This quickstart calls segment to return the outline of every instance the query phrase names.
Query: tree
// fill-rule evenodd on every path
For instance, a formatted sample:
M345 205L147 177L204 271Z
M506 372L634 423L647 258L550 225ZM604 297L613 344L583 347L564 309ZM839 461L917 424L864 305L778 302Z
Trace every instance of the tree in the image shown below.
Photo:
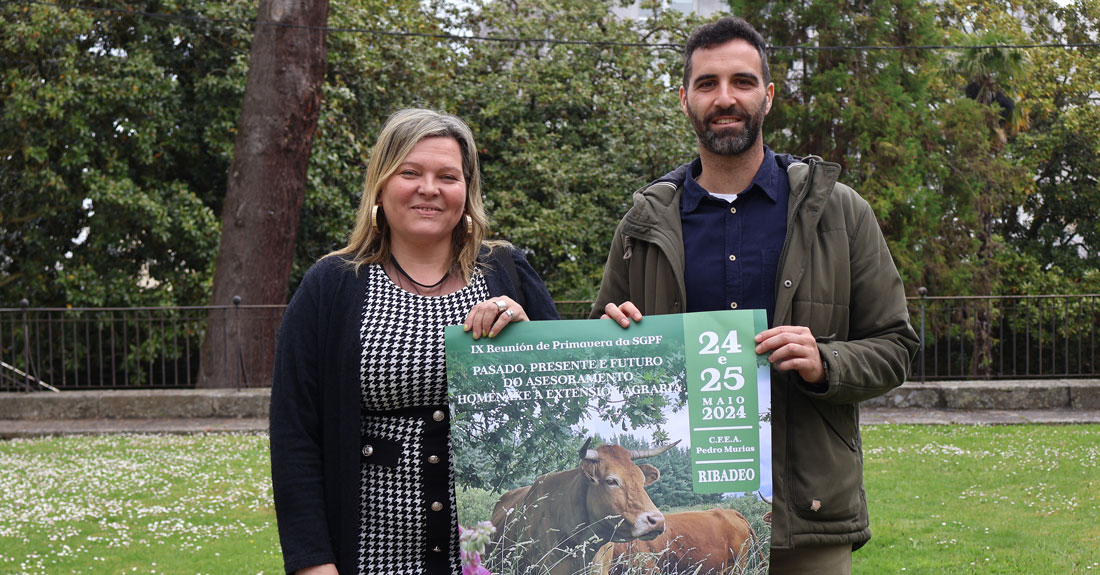
M953 230L944 228L953 203L940 192L946 156L942 146L937 114L935 52L915 50L883 50L844 48L851 46L904 46L942 43L943 33L935 28L933 7L920 1L832 3L827 2L732 0L733 12L754 24L772 46L808 46L804 49L774 49L769 58L777 95L764 127L765 144L777 151L801 155L817 155L842 165L841 181L852 186L872 204L908 291L954 272L955 256L940 249L951 244Z
M1028 103L1029 128L1009 143L1010 154L1034 176L1024 187L1018 204L1008 206L1001 217L1003 238L1014 256L1013 273L1004 278L1002 291L1025 294L1032 289L1043 289L1043 293L1087 293L1095 291L1097 272L1100 268L1100 224L1094 216L1095 206L1100 205L1100 168L1094 160L1100 155L1100 100L1095 91L1100 82L1100 66L1095 65L1100 52L1097 48L1080 47L1072 49L1050 48L1032 50L1030 73L1017 79L1016 86ZM1076 2L1063 6L1042 0L1025 3L1025 24L1033 41L1051 43L1091 43L1100 33L1100 2ZM1061 278L1060 282L1049 282L1051 276Z
M361 186L371 146L388 116L402 107L423 106L445 109L441 103L455 81L451 46L429 35L444 33L435 7L413 0L390 1L370 0L344 5L330 19L329 26L336 29L327 40L330 47L314 143L311 150L291 268L286 277L273 283L294 290L309 267L326 253L343 246L352 227L361 196ZM256 350L247 359L261 366L257 373L248 374L252 384L266 385L272 357ZM270 343L277 327L277 317L271 316L267 329L260 332ZM233 384L236 365L229 363L221 382ZM373 33L361 31L394 31L398 34ZM268 350L260 340L254 347Z
M973 295L993 295L1001 271L996 253L1001 248L997 230L997 220L1009 205L1014 205L1023 171L1016 168L1004 154L1006 144L1025 124L1026 115L1017 104L1013 85L1029 69L1026 54L1014 49L975 47L963 50L954 60L949 60L947 68L959 78L965 96L979 105L981 115L986 141L975 140L978 148L972 158L983 165L971 174L984 173L995 176L975 183L974 209L977 219L973 234L976 243L971 288ZM974 346L970 374L987 378L992 374L993 328L993 310L986 306L977 306L967 321L972 327ZM1009 43L1006 38L994 32L989 31L965 40L975 46L989 46Z
M307 168L321 102L321 85L325 76L327 50L324 30L328 17L328 1L290 2L283 0L261 0L251 51L248 74L222 216L222 231L213 285L212 304L226 305L237 295L250 305L284 304L294 254L300 212L305 193ZM255 359L256 372L243 374L247 385L267 385L273 364L274 346L261 334L274 332L279 318L273 317L266 329L249 329L247 339L238 338L240 356L216 353L213 341L227 315L216 309L209 312L199 387L221 387L234 385L247 357Z
M323 101L310 162L293 267L289 283L293 291L307 269L323 255L345 245L358 208L371 147L388 116L401 108L413 106L429 107L447 111L445 105L456 81L452 46L438 39L414 34L442 34L445 26L434 6L414 0L370 0L343 5L330 16L330 27L340 29L392 31L411 35L397 35L334 31L330 33L327 75L322 88Z
M649 349L646 353L666 359L661 365L637 369L636 377L602 382L584 382L582 378L590 373L583 370L557 371L553 377L577 377L574 391L587 393L562 394L561 383L546 382L541 374L518 371L502 379L486 377L480 366L504 366L515 360L505 352L488 351L474 355L449 351L447 359L448 385L455 407L455 432L452 437L452 447L456 457L456 479L463 485L499 491L521 485L539 475L575 466L578 446L593 433L587 426L605 422L627 433L651 426L658 427L665 423L668 414L684 409L687 403L683 351L666 342ZM659 384L681 390L677 395L630 393L631 386ZM589 348L569 356L570 360L607 358L606 349ZM522 399L508 395L514 390L528 395Z
M613 229L631 203L631 192L693 157L694 138L677 102L681 58L679 49L531 42L471 42L455 48L456 86L445 106L470 122L481 150L486 204L497 234L522 247L557 299L587 299L596 295ZM585 42L682 42L692 26L674 11L654 12L653 17L640 22L618 19L611 11L611 2L527 0L477 2L464 21L463 28L503 37Z
M206 299L216 244L218 210L228 164L233 119L243 85L244 60L249 34L239 25L212 26L183 19L153 20L129 13L62 9L45 5L4 4L0 14L0 305L12 305L25 297L34 306L124 306L196 304ZM233 1L213 5L187 0L168 6L152 0L128 5L136 11L166 11L176 16L234 19L246 17L248 3Z
M369 150L385 117L399 108L417 104L459 114L471 124L481 148L487 202L496 234L523 247L557 299L585 299L595 294L613 227L631 202L630 191L694 156L694 136L675 99L681 71L679 48L449 40L420 35L446 32L587 42L682 43L696 21L658 9L642 22L617 20L606 2L507 0L479 3L357 0L332 14L327 72L319 88L316 128L306 170L298 233L282 235L294 248L289 277L264 282L273 299L233 289L213 297L219 305L240 294L245 304L284 300L311 263L344 242L354 216ZM43 306L199 305L210 301L220 219L236 217L224 208L252 38L253 4L141 0L127 10L73 10L38 4L0 5L0 306L26 299ZM1093 216L1100 188L1096 47L1028 49L1032 64L1025 75L963 74L938 50L775 50L771 57L778 98L765 128L766 143L778 151L818 154L844 165L843 179L872 202L910 293L924 285L933 294L1080 292L1100 288L1100 225ZM912 46L960 42L990 34L1009 42L1095 42L1100 15L1097 0L1077 0L1064 6L1046 0L853 3L736 0L730 4L778 46ZM1027 129L1013 133L1000 105L989 105L982 88L1027 113ZM262 374L249 373L250 383L263 383Z

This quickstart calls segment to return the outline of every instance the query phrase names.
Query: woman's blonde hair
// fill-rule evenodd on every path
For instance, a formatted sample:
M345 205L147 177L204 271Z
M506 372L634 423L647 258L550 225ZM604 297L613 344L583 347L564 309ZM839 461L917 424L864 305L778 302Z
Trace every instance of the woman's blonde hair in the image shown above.
M416 144L426 137L451 137L458 143L462 156L462 167L466 186L465 213L452 233L452 252L455 266L460 270L465 281L469 283L482 244L500 244L505 242L485 242L489 229L481 194L481 178L476 146L471 130L462 120L455 116L426 109L411 108L397 111L386 122L371 153L356 222L346 246L327 255L342 256L355 266L357 272L363 264L387 262L391 255L391 241L383 207L378 210L377 227L371 224L371 210L377 203L383 185L405 159ZM472 222L468 229L466 215Z

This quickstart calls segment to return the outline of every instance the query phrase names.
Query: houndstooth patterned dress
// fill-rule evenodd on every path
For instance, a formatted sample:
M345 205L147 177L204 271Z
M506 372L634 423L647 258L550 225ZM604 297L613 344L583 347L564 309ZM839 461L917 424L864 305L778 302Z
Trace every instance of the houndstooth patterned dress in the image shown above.
M444 326L460 324L472 306L490 297L483 276L475 272L469 285L455 293L431 298L408 292L395 285L379 265L371 265L360 337L363 347L360 372L362 391L362 490L360 500L359 575L434 575L460 572L454 485L454 468L450 455L448 402L444 355Z

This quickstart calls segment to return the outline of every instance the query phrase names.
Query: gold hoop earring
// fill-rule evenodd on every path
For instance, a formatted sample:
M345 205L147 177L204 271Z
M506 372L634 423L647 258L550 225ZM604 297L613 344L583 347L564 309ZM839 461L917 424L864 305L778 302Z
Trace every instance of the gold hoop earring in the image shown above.
M380 230L377 219L380 205L376 205L372 206L371 211L371 215L370 219L371 227Z
M465 217L467 237L468 236L472 235L474 230L472 217L468 213Z

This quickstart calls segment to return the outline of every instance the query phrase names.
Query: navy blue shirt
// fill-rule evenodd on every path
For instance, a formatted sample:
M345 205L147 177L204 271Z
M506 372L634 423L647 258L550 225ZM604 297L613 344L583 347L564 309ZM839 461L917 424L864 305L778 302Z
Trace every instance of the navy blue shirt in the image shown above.
M698 158L691 164L680 205L685 252L686 312L728 309L766 309L769 327L774 317L778 264L786 234L789 185L787 174L778 164L774 152L765 146L765 157L751 184L731 202L710 194L695 181L703 169Z

